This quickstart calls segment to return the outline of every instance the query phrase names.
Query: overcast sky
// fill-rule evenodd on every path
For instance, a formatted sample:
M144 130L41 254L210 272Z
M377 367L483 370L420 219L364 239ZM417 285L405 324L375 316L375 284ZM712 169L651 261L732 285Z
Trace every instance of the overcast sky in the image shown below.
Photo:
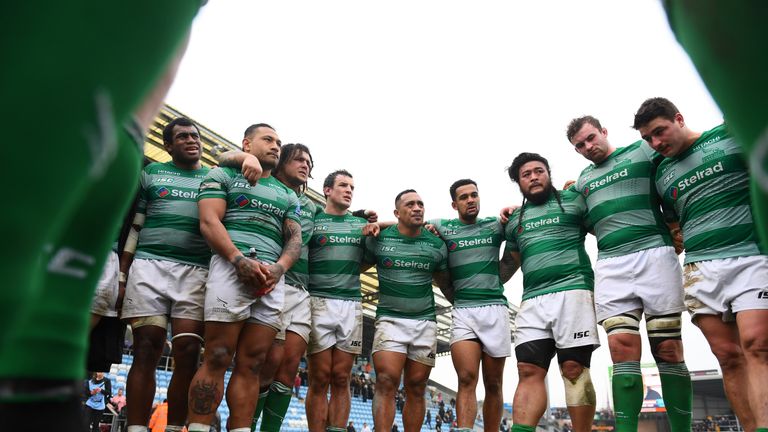
M659 1L445 1L261 1L230 0L209 2L195 22L190 46L166 102L232 141L240 144L246 126L263 121L274 126L284 143L301 142L309 147L316 162L310 186L318 191L326 174L341 167L353 173L357 192L352 207L374 209L385 218L392 218L394 196L403 189L415 188L424 199L427 218L454 216L447 187L458 178L477 180L482 198L481 216L497 215L500 207L521 202L519 191L506 175L506 168L520 151L537 152L549 159L555 185L577 177L587 163L567 141L564 130L571 119L588 113L600 119L614 145L623 146L640 139L631 126L636 108L648 97L665 96L676 104L693 130L706 130L722 122L722 116L669 29ZM714 369L718 366L699 331L687 323L683 334L689 370ZM600 406L607 404L609 354L602 329L603 346L594 355L592 371ZM449 358L440 358L431 377L455 389L457 380ZM552 405L564 406L562 383L554 361L549 380ZM513 357L506 364L504 398L511 403L517 379ZM507 299L519 305L523 279L517 274L506 286ZM588 248L595 259L594 238L587 238ZM652 361L645 342L643 361Z

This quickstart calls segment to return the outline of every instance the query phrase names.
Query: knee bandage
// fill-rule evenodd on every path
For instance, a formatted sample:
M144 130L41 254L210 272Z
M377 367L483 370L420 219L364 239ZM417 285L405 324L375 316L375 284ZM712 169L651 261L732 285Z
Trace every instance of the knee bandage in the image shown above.
M195 333L179 333L171 338L171 343L173 343L177 338L184 337L192 337L197 339L202 343L200 344L204 343L204 341L203 337Z
M646 326L652 353L655 359L657 356L657 349L659 344L667 340L681 340L681 334L682 320L680 314L672 314L670 315L655 316L651 317L646 316Z
M634 334L639 335L639 325L641 313L641 309L620 314L616 316L605 319L602 324L608 336L615 334L619 334L623 333L628 334Z
M131 325L132 329L150 325L159 327L163 328L167 328L168 318L164 315L159 315L157 316L152 316L142 317L136 318L132 320Z
M565 387L566 405L569 406L592 406L596 405L596 396L593 384L591 378L590 369L585 367L579 376L572 380L563 375L564 387Z

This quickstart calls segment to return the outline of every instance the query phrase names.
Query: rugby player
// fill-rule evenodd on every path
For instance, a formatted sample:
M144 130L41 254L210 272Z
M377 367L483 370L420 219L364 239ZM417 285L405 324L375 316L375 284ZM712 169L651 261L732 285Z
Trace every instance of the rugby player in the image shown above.
M478 218L480 207L480 197L476 183L469 179L460 179L449 187L453 208L458 212L458 219L434 219L430 221L446 244L448 252L448 264L454 292L452 319L451 358L457 373L459 386L456 398L456 412L458 431L471 431L477 415L476 389L480 365L482 364L485 399L483 405L484 428L488 431L497 431L500 423L503 406L502 384L505 361L511 354L509 313L502 283L499 277L499 253L504 237L504 227L497 217Z
M436 345L436 323L433 288L433 279L449 300L453 301L447 263L447 247L441 239L423 228L424 218L424 204L417 192L411 188L398 194L395 200L395 216L398 222L381 231L377 238L368 238L366 244L366 261L376 264L379 280L379 300L377 310L373 348L373 361L376 374L375 394L373 404L374 430L390 430L395 416L395 398L402 376L405 390L405 403L402 413L405 432L419 431L425 416L425 391L430 372L435 363Z
M262 178L252 187L239 169L223 167L212 170L201 184L198 199L201 232L215 253L211 259L205 299L205 333L206 347L203 364L193 379L189 393L189 432L207 431L223 396L224 376L234 357L234 370L227 389L227 402L230 409L229 431L249 432L259 393L259 372L276 334L281 328L281 311L284 305L284 274L301 255L300 203L294 192L270 175L279 162L281 141L271 126L262 123L248 126L242 142L243 150L256 156L263 170Z
M581 432L590 431L595 410L596 398L589 370L592 351L599 345L593 303L593 272L584 246L586 205L582 196L570 190L558 191L552 186L549 166L546 159L536 153L521 153L514 160L508 171L510 178L517 183L524 198L522 206L513 212L505 229L506 246L501 269L502 280L507 280L520 265L525 276L522 301L516 320L515 349L518 365L519 382L513 401L513 431L534 431L547 406L545 379L552 358L556 354L565 386L566 400L574 431Z
M148 164L142 171L137 211L121 258L119 280L121 297L124 293L122 316L132 326L134 341L134 359L126 384L126 398L131 407L127 416L128 432L146 432L155 392L155 372L166 342L167 327L170 320L172 335L172 356L174 360L174 370L168 389L168 431L180 431L186 423L188 386L198 366L203 329L203 311L210 250L200 232L197 203L198 190L209 169L201 165L202 147L199 130L191 120L182 117L170 121L163 130L164 147L173 159L169 162Z
M721 366L727 396L736 414L746 430L766 430L768 426L768 312L768 258L759 245L749 191L749 176L742 149L730 134L726 126L721 125L704 132L696 132L688 127L683 116L672 102L664 98L652 98L643 102L635 115L634 126L651 147L665 157L659 166L655 179L657 190L670 217L681 224L685 249L684 276L685 303L695 323L702 331Z
M658 368L662 386L664 403L672 432L687 432L691 431L692 391L689 372L684 361L681 335L683 303L682 272L668 227L664 222L654 183L657 164L663 157L654 151L642 140L618 149L608 142L608 132L594 116L584 116L572 120L567 128L566 136L577 152L593 163L584 169L574 187L586 200L588 225L597 237L598 259L595 268L595 306L597 320L605 329L613 363L612 388L617 431L637 431L638 419L644 396L640 364L641 354L640 319L644 313L651 351ZM678 224L673 224L672 229L679 232Z
M309 289L312 320L308 350L309 387L306 399L306 409L310 431L345 431L351 405L350 392L350 375L355 356L362 352L362 303L360 275L365 249L364 236L378 234L378 225L368 224L366 220L348 213L354 193L354 180L347 170L338 170L329 174L324 180L323 193L326 198L326 207L315 215L313 232L309 244ZM330 401L326 398L330 386Z

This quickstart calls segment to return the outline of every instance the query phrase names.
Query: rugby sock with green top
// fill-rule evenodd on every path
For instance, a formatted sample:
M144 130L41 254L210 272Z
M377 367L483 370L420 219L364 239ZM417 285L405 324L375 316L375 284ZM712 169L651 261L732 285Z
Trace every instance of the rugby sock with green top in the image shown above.
M622 362L614 364L612 379L612 387L616 425L616 432L636 432L638 427L638 417L642 406L643 394L643 386L639 360L629 362Z
M259 418L260 417L269 393L269 388L260 392L256 408L253 417L251 428L252 432L256 430L256 426Z
M692 422L692 388L690 374L685 363L671 363L659 362L657 365L659 371L662 387L662 394L672 432L687 432L691 430Z
M261 431L270 432L279 432L292 397L291 388L275 380L271 385L264 405L262 422L260 428Z
M511 431L512 432L535 432L535 426L530 426L517 424L513 424Z

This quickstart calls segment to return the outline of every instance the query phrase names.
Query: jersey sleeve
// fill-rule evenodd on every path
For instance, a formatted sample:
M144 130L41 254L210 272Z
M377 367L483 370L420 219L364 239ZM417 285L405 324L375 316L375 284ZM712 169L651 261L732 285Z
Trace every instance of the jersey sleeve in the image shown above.
M437 271L448 271L448 251L445 243L441 241L440 247L438 251L438 260L436 268Z
M208 198L215 198L226 199L227 193L231 184L232 176L228 175L227 170L220 168L213 168L203 180L200 185L198 197L198 201Z
M149 200L149 196L150 176L146 170L146 167L141 171L140 178L140 187L136 209L136 213L146 214Z
M518 225L517 221L519 209L510 215L509 221L506 225L504 231L504 238L506 242L505 247L505 252L519 252L519 247L516 236L515 232Z
M377 239L374 237L365 237L365 248L364 252L363 261L367 264L376 264L376 253Z
M288 206L285 215L285 219L290 219L301 225L301 205L299 199L293 191L289 191Z

